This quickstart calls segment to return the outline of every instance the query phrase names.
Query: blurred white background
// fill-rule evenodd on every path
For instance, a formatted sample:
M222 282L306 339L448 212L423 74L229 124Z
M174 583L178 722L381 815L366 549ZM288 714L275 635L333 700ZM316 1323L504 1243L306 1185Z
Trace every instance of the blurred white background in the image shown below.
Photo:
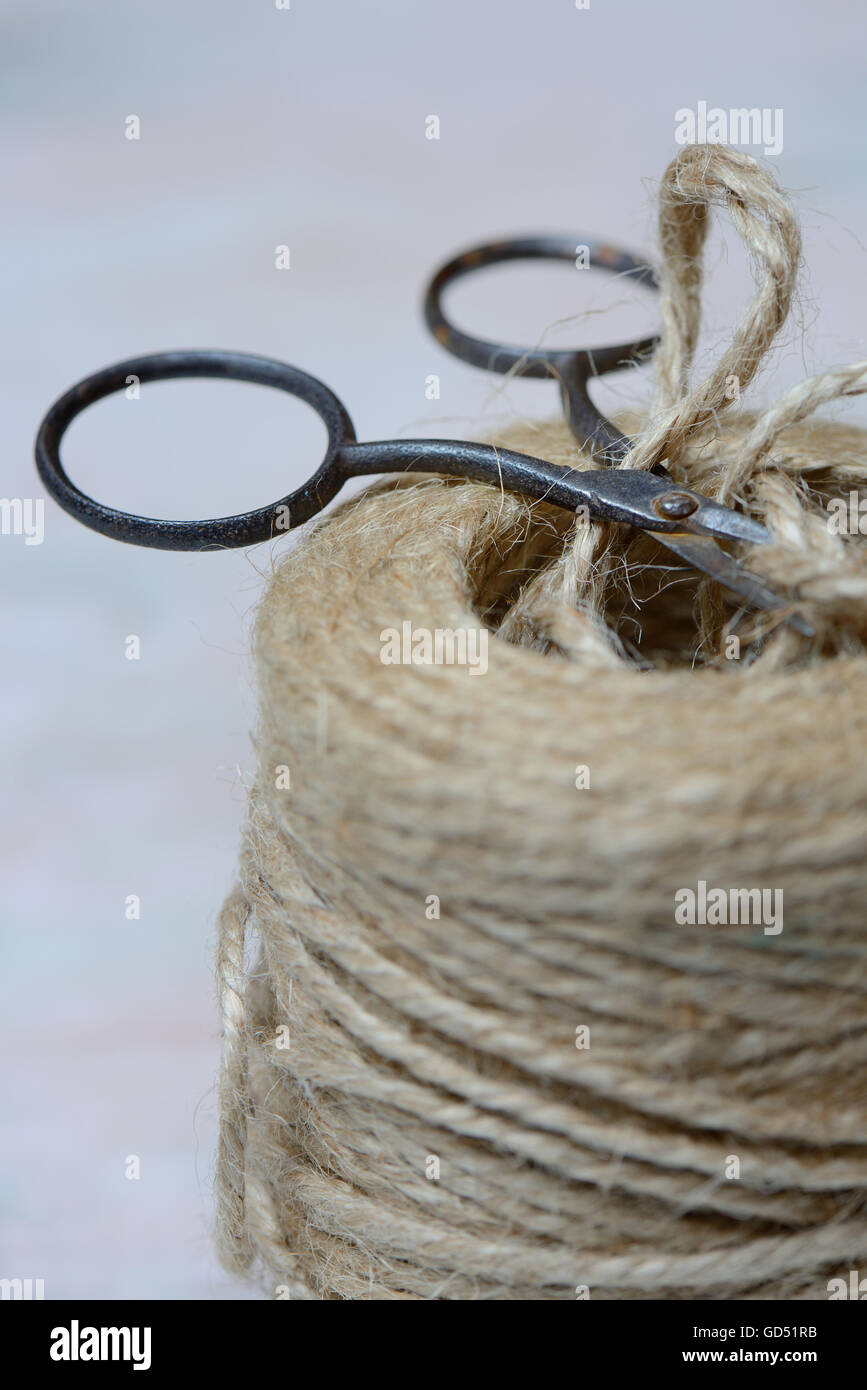
M806 373L865 355L864 10L857 0L735 0L708 8L683 0L496 0L295 0L283 11L271 0L9 0L1 6L3 495L43 497L32 464L32 439L45 408L76 379L120 357L172 347L211 346L273 354L319 375L343 397L362 439L427 434L482 436L507 414L553 414L558 402L552 383L502 383L446 357L426 335L418 308L425 278L440 260L474 240L536 230L590 233L652 253L655 186L676 148L675 111L698 104L783 108L784 148L771 164L802 210L807 267L797 321L746 403L763 405ZM197 556L135 550L85 531L47 501L44 544L0 536L3 589L3 1025L1 1277L44 1278L46 1297L237 1298L249 1293L219 1271L211 1241L219 1025L211 980L215 914L233 879L255 707L246 652L250 618L274 549ZM73 478L107 503L164 516L220 515L281 497L310 473L322 450L323 429L303 405L253 386L175 382L104 402L72 426L64 455ZM549 341L595 344L652 330L653 297L563 266L494 269L456 288L450 303L458 320L482 333L532 343L557 319L578 318ZM712 360L752 291L748 264L727 224L712 235L703 361ZM647 372L620 374L596 394L610 410L646 394ZM126 895L141 895L141 920L125 920ZM141 637L141 660L124 659L126 635ZM441 375L441 400L424 398L428 374ZM291 247L291 270L275 269L275 247ZM837 410L838 418L867 419L859 401ZM425 117L440 117L441 139L425 139ZM141 1180L125 1179L125 1158L140 1157ZM141 140L125 139L127 116L140 117Z

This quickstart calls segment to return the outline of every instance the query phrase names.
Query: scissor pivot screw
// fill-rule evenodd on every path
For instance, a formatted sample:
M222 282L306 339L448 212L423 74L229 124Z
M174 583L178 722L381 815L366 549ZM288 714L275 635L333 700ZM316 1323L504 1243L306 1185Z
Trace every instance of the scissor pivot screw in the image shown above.
M660 515L673 519L678 519L686 517L694 513L699 507L699 501L690 494L683 492L671 492L655 500L655 508Z

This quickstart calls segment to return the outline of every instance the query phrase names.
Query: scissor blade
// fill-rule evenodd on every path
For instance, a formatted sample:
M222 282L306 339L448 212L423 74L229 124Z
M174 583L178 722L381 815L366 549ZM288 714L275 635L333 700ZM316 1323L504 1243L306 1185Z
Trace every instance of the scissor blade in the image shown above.
M708 535L755 544L769 544L774 538L763 524L744 514L702 497L700 507L690 522L698 528L697 534Z
M677 554L695 568L705 573L754 607L769 611L775 611L787 607L786 602L757 576L745 569L710 537L680 532L668 532L648 531L659 542ZM787 615L786 621L805 637L812 637L815 631L797 612Z
M593 514L634 525L661 534L667 520L672 534L688 533L756 544L766 544L772 541L772 535L763 524L690 489L678 485L669 475L625 469L575 471L571 476L576 490L585 493ZM686 503L687 510L666 511L666 503Z

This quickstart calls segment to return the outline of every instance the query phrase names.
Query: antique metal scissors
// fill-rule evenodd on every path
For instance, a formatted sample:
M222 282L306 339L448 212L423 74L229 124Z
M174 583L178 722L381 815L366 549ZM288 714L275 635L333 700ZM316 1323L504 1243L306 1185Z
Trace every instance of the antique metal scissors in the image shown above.
M330 502L347 480L360 476L410 472L437 472L481 481L574 511L584 506L589 516L640 527L757 609L782 610L791 605L719 547L714 538L762 545L772 538L760 523L678 484L664 470L574 469L518 452L469 441L422 439L357 442L353 424L341 400L322 381L288 364L253 355L211 350L182 350L132 358L103 369L74 385L50 407L39 429L34 452L43 485L60 506L88 527L118 540L160 549L211 550L252 545L306 522ZM186 377L235 379L274 387L306 401L320 416L328 433L323 461L305 484L270 506L228 517L186 521L142 517L107 507L82 492L68 476L60 459L60 443L71 421L89 405L127 386L131 377L142 383ZM594 351L532 351L486 343L459 332L446 321L439 301L448 282L480 266L520 258L574 259L576 238L529 238L478 247L446 263L432 279L425 301L426 320L440 341L465 361L496 371L516 370L530 376L557 376L571 427L579 442L607 462L625 455L631 444L595 409L586 389L590 377L641 361L655 347L656 338ZM628 254L603 246L591 246L590 263L655 284L651 271ZM813 632L798 613L789 613L786 620L807 636Z

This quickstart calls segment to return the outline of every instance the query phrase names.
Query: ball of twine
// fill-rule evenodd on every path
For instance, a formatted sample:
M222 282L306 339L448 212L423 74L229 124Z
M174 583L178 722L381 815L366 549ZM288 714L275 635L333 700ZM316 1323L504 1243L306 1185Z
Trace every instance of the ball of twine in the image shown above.
M220 1253L230 1268L259 1267L271 1296L311 1299L827 1298L827 1280L867 1261L865 834L867 830L867 562L861 537L831 534L826 503L865 482L867 435L807 418L820 403L867 387L865 362L804 383L758 419L733 406L729 378L748 384L787 314L801 252L795 216L770 176L752 158L717 147L687 147L668 169L661 188L663 342L654 408L627 462L645 468L661 457L697 490L739 503L772 530L776 544L749 553L749 565L780 587L796 586L817 636L809 642L769 615L738 617L709 582L671 566L652 538L473 484L434 478L383 484L334 513L278 565L259 611L254 642L261 715L240 885L222 911L218 969L225 1037L218 1191ZM710 205L722 202L758 263L759 293L709 381L688 387L699 322L700 252ZM383 665L381 633L409 622L414 629L485 629L491 633L484 676L458 665ZM781 891L782 927L677 924L674 895L703 882L711 887ZM500 442L574 465L577 448L562 423L515 428Z

